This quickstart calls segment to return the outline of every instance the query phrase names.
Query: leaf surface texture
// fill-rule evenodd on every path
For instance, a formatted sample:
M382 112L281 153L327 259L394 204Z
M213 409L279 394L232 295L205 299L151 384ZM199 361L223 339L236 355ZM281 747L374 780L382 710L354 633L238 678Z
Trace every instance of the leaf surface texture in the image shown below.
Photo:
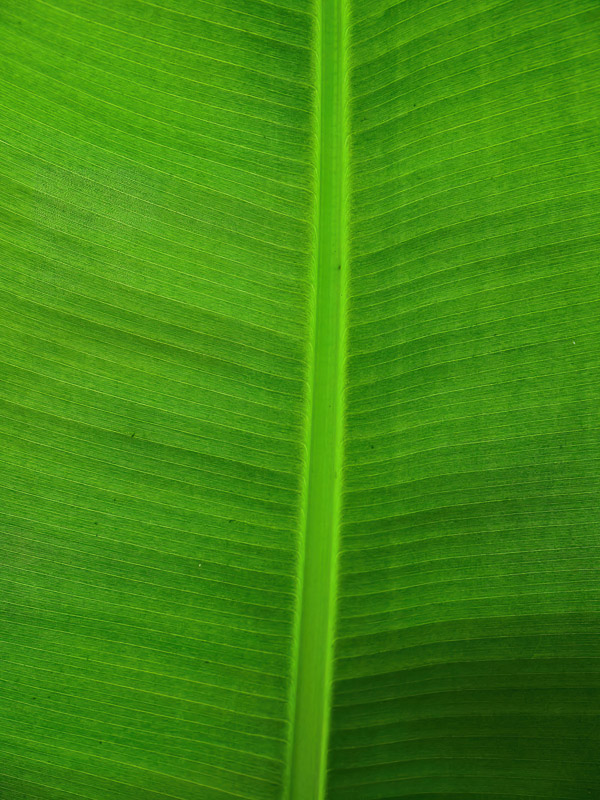
M0 9L0 300L1 554L0 799L5 800L537 800L579 800L598 795L598 662L598 370L599 8L596 1L400 0L6 0Z

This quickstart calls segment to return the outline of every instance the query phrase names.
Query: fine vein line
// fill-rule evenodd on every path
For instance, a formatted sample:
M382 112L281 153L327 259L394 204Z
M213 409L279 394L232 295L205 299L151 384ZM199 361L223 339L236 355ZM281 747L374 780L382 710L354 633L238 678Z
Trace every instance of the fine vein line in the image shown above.
M316 157L317 201L315 212L315 250L312 343L307 420L303 534L301 546L297 631L296 672L293 681L289 781L285 796L291 800L321 800L325 796L335 626L344 411L347 253L346 200L347 196L346 75L346 33L345 0L319 0L316 36L316 99L315 122L317 129Z

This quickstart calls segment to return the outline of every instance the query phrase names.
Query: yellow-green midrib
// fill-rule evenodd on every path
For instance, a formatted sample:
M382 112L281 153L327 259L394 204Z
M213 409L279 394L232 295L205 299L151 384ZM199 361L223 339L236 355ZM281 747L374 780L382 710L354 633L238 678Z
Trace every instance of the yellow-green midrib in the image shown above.
M317 160L318 205L315 216L314 308L312 346L311 394L305 480L305 515L302 563L297 673L298 677L290 768L290 797L294 800L325 798L328 751L333 649L337 592L337 555L342 473L342 452L345 368L345 284L347 279L346 210L346 15L345 0L321 0L319 11L316 50L318 156Z

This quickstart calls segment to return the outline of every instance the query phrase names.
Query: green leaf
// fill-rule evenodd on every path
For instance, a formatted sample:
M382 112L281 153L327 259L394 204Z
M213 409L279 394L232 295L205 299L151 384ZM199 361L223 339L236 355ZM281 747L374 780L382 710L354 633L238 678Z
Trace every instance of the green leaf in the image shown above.
M0 6L0 195L1 304L0 635L0 799L8 800L579 800L600 794L599 493L599 53L600 7L597 0L5 0Z

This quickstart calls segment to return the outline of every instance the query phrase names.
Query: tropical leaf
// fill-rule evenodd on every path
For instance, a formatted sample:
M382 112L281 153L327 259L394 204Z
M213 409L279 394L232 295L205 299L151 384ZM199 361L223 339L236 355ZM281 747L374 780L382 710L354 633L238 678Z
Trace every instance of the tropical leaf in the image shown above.
M600 795L598 436L599 22L598 0L4 0L0 8L0 168L2 483L0 504L2 569L0 792L2 800L388 800L400 798L579 800Z

